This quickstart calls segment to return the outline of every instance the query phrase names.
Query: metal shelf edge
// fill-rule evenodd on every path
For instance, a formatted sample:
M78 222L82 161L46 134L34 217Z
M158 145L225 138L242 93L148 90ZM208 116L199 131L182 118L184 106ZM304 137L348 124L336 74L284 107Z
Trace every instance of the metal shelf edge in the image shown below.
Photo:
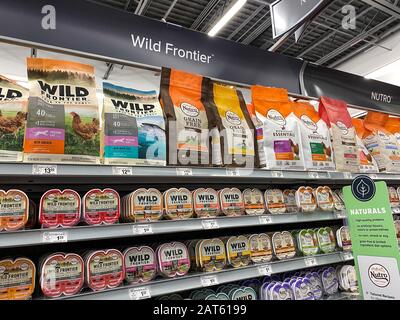
M270 265L272 270L271 274L275 274L303 269L310 267L306 264L306 260L311 257L302 257L288 260L272 262L266 264L254 265L238 269L230 269L214 273L206 273L186 276L186 277L157 281L150 283L132 286L126 286L115 289L99 292L85 293L77 296L58 298L61 300L130 300L130 290L134 290L138 288L146 288L150 291L151 297L156 297L172 293L203 288L202 277L206 277L215 276L218 280L218 285L222 284L265 276L260 271L261 266ZM336 253L312 256L317 263L312 267L321 266L348 261L352 260L342 252L336 252Z

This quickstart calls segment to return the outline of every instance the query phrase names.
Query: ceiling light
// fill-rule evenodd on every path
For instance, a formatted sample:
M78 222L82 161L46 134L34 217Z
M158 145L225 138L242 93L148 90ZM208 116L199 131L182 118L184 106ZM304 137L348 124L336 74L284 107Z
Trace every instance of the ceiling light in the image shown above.
M246 4L247 0L238 0L226 13L212 28L208 33L208 35L213 37L214 36L226 25L229 20L231 20L234 15Z

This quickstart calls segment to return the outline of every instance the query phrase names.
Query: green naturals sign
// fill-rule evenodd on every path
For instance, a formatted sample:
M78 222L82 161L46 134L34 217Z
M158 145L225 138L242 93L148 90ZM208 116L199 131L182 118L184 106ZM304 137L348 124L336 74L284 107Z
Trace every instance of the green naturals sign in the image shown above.
M385 182L375 182L366 176L359 176L353 181L352 185L343 189L348 218L349 227L352 241L353 252L362 294L365 300L400 300L400 276L399 272L400 258L399 250L389 198L387 186Z

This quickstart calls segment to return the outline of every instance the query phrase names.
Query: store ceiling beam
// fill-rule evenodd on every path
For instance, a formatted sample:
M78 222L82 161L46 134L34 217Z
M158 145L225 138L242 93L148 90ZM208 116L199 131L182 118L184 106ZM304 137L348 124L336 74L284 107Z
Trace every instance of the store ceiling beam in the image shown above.
M256 10L252 12L252 14L243 21L228 37L229 38L226 38L230 40L239 33L244 27L260 13L267 5L268 4L261 4L263 5L259 6Z
M162 20L166 21L166 20L173 9L178 1L179 0L173 0L173 1L169 7L167 11L163 17Z
M269 17L250 34L242 41L240 42L243 44L248 45L250 44L257 38L262 34L269 28L272 26L271 17Z
M305 55L313 50L322 44L337 33L338 33L339 29L338 27L337 30L330 32L326 35L309 46L304 50L297 55L297 58L301 58ZM364 10L356 16L356 19L360 18L369 12L369 11L373 9L371 7ZM325 24L324 27L326 28ZM316 21L312 22L315 23L315 22Z
M359 54L366 51L367 50L371 47L371 44L367 43L366 44L354 51L345 56L331 64L327 67L334 68L338 67L341 64ZM396 32L400 30L400 24L399 24L385 32L381 35L379 40L375 40L372 42L378 42Z
M323 64L329 61L334 58L348 49L376 32L384 27L388 25L396 20L396 18L392 17L384 21L367 31L352 39L328 54L323 57L316 62L316 64Z
M222 0L213 0L209 1L205 8L203 10L192 24L190 28L196 30L203 22L206 18L211 12L221 1Z
M362 0L363 2L376 8L388 14L397 19L400 19L400 8L396 5L389 2L385 0Z

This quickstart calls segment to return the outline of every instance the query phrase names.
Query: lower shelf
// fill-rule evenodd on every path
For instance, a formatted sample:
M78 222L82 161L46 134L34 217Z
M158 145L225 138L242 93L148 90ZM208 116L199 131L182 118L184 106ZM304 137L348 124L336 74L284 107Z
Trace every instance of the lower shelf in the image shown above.
M336 253L297 258L283 261L276 261L265 264L254 265L237 269L228 269L223 271L212 273L206 273L191 275L179 278L170 279L155 281L150 283L132 286L125 286L110 290L86 293L70 297L64 297L59 299L78 300L136 300L150 298L178 292L192 290L222 284L265 276L275 274L303 269L311 267L315 267L349 261L353 260L353 255L349 252L336 252Z

